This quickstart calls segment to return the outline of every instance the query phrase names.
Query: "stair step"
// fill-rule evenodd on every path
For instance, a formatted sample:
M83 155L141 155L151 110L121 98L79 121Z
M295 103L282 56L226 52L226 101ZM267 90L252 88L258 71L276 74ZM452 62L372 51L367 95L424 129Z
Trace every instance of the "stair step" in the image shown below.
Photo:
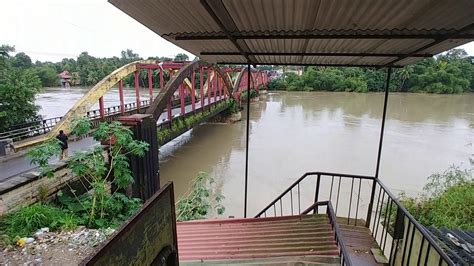
M340 253L334 238L334 234L326 215L307 215L305 216L293 216L260 218L238 219L208 220L181 222L177 224L178 243L179 257L180 261L198 260L245 259L290 256L336 256Z
M250 241L246 239L235 239L231 241L227 239L214 239L200 242L199 246L206 246L207 244L220 245L225 245L230 243L235 244L242 244L247 245L273 243L285 243L290 244L296 241L299 242L308 242L319 243L330 242L334 240L334 238L331 234L326 236L317 237L311 236L302 237L295 239L290 238L270 239L263 238L258 239L254 239ZM180 241L178 244L181 246L192 244L194 247L196 242L194 241Z
M274 228L301 227L312 226L325 225L329 225L329 220L323 221L318 222L310 222L312 221L281 223L272 223L250 224L224 224L226 223L220 224L201 225L191 226L184 226L180 223L178 223L177 229L183 231L200 229L198 230L204 230L208 229L211 230L231 228L235 228L239 230L247 228Z
M180 262L180 265L188 266L203 265L203 264L210 265L259 265L264 266L268 265L277 266L285 266L322 265L326 265L340 266L340 259L335 256L293 256L291 257L276 257L264 258L242 259L220 260L193 261Z
M246 235L259 235L263 236L266 234L276 234L283 233L281 234L298 233L308 233L327 232L331 229L329 225L322 225L324 226L304 227L300 228L296 227L286 229L282 228L273 229L269 228L248 228L244 230L240 229L228 229L222 230L221 228L217 228L211 231L204 231L200 230L192 231L184 231L178 230L179 235L184 237L201 236L205 235L209 237L212 236L219 236L242 235L243 233Z
M338 249L333 246L311 247L313 246L305 246L301 247L277 247L255 248L249 247L251 248L241 248L237 249L229 248L225 249L205 250L186 250L185 254L188 256L197 255L208 256L206 255L225 254L230 254L234 255L239 254L261 254L265 253L269 254L276 253L301 252L338 252Z
M322 220L324 221L328 221L327 215L319 215L294 216L282 216L262 218L239 218L217 219L212 219L198 220L179 222L176 224L183 226L191 225L194 226L199 225L220 224L218 223L227 224L236 224L240 225L247 224L254 224L258 225L265 222L278 223L292 223L296 221L318 221Z
M235 243L213 244L215 243L208 244L198 245L200 246L192 245L194 246L186 245L179 245L179 250L209 250L210 248L221 249L227 249L231 248L235 249L252 248L259 248L271 246L276 248L285 247L291 248L298 247L306 247L317 248L321 247L322 248L329 247L333 248L336 243L335 241L325 240L327 241L320 241L316 242L312 241L295 241L288 243L281 242L277 243L266 242L260 243L256 243L252 242L248 243Z
M267 253L245 254L239 254L238 259L265 258L274 257L293 256L305 256L309 255L314 256L316 255L321 256L338 256L340 252L336 251L315 251L311 252L293 252L271 253ZM205 261L205 260L228 259L235 258L236 256L232 254L222 254L208 255L204 256L194 255L188 256L179 254L179 261L192 260L201 260Z

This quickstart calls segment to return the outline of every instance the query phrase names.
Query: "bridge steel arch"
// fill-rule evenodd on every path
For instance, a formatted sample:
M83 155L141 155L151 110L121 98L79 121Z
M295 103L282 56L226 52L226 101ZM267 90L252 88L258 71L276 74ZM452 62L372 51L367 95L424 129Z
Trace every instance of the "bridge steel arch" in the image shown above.
M229 76L224 73L220 68L214 65L211 65L201 60L196 60L180 69L178 73L174 75L172 79L167 82L162 92L157 95L146 112L147 114L151 114L155 120L158 120L160 116L168 105L169 100L175 92L179 89L180 85L187 79L189 79L192 75L194 73L204 66L206 66L212 71L209 73L216 73L217 73L217 77L213 74L211 76L204 85L203 87L208 89L204 90L201 94L207 92L214 82L218 82L220 79L223 83L224 95L227 96L232 97L232 89L233 87ZM215 79L219 79L216 81ZM200 88L201 90L204 88Z
M167 69L172 73L172 78L163 85L163 75L160 74L160 83L161 90L151 103L145 113L153 115L154 119L158 120L162 112L169 106L170 100L177 90L182 86L183 91L187 90L192 92L193 107L196 98L201 98L202 103L204 103L203 97L210 94L210 88L214 89L213 93L215 98L217 92L224 94L224 99L228 97L234 98L238 92L242 89L243 82L246 90L246 79L242 80L247 70L243 68L233 82L231 73L237 73L237 69L228 68L222 69L216 65L212 65L202 60L196 60L189 63L185 62L163 62L163 64L168 64ZM14 144L14 149L19 150L36 145L53 138L63 129L68 134L72 122L77 117L85 117L87 113L114 86L126 77L142 69L147 69L150 81L150 69L161 69L160 73L164 70L160 63L154 60L142 60L130 63L115 70L96 84L79 100L70 109L48 133L27 139ZM194 95L195 90L189 89L194 86L196 71L199 71L200 79L200 95ZM211 74L204 83L203 78L202 71L205 70ZM252 83L255 84L255 78L252 74ZM150 86L150 97L152 93L152 86ZM102 109L104 108L102 100Z

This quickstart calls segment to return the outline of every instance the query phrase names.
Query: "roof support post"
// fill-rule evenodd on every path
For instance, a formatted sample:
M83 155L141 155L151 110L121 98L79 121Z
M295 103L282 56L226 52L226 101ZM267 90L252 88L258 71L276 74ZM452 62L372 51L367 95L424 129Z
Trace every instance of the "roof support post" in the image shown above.
M245 169L245 181L244 202L244 218L247 218L247 209L248 177L248 169L249 147L249 128L250 106L250 82L251 78L250 73L250 62L248 62L247 67L247 107L246 128L246 148Z
M378 151L377 156L376 168L375 175L375 179L379 179L379 173L381 156L383 141L385 124L387 108L389 91L390 86L390 82L392 70L392 67L388 67L387 72L386 84L385 86L384 101L382 119L380 135ZM372 213L374 197L375 196L376 180L373 180L371 196L371 197L368 210L366 223L366 227L369 227Z

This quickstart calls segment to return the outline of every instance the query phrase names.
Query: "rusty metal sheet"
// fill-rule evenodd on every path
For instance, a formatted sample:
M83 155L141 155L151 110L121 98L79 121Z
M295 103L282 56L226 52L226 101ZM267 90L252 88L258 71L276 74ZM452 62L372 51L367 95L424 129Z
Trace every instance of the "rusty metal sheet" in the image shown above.
M93 254L80 263L83 265L159 265L158 260L160 256L165 255L173 256L177 259L177 245L176 224L173 185L171 181L165 185L148 200L137 213L129 219L106 241L99 246Z

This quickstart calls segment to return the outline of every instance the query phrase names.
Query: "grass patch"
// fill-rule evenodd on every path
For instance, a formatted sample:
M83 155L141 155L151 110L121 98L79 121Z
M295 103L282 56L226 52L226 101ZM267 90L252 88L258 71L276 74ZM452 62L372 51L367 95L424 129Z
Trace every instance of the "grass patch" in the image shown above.
M62 230L70 230L75 229L78 225L78 218L72 213L50 204L42 203L37 203L30 206L23 207L5 216L0 219L0 235L3 235L4 242L7 244L11 244L19 238L32 235L37 229L44 227L49 227L51 231Z

